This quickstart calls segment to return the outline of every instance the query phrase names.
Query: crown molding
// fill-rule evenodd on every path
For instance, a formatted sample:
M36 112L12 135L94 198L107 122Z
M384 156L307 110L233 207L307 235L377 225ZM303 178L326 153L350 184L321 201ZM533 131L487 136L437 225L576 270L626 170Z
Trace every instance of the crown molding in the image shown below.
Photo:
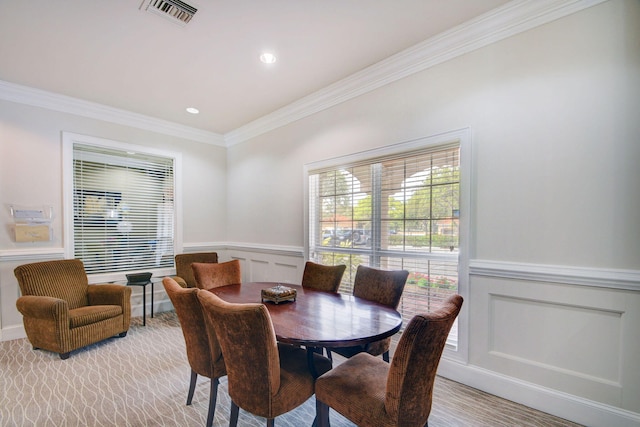
M424 41L286 106L225 134L224 138L227 146L232 146L321 111L416 73L504 39L604 2L609 0L514 0L485 14Z
M140 114L99 104L30 87L20 85L0 80L0 99L9 101L100 120L186 139L214 145L226 146L222 135L186 126Z
M0 99L34 106L137 128L204 143L229 147L329 108L434 66L504 39L604 2L609 0L513 0L505 5L411 47L303 98L234 130L222 135L128 111L0 80Z

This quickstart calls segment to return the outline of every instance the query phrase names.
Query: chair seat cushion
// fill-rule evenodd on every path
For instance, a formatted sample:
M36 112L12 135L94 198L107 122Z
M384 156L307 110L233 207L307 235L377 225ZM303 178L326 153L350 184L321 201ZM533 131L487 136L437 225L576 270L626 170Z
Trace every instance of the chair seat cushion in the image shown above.
M340 347L334 348L330 350L341 355L347 358L349 358L357 354L365 351L370 354L374 356L379 356L381 355L390 349L391 337L370 343L366 346Z
M385 396L387 376L390 364L367 353L361 353L356 355L319 377L316 382L315 389L316 398L325 403L359 426L377 425L384 426L394 424L385 410Z
M119 316L123 314L122 307L117 305L97 305L93 306L85 306L69 310L70 324L70 328L75 328L98 322L104 320Z
M277 416L293 409L305 402L314 392L314 379L310 373L307 358L307 351L299 347L286 344L278 343L278 347L280 363L280 387L277 393L271 397L270 408L253 408L254 414L269 418ZM313 354L315 367L319 374L324 373L331 369L331 361L328 359L318 354ZM263 412L264 409L269 409L271 412Z

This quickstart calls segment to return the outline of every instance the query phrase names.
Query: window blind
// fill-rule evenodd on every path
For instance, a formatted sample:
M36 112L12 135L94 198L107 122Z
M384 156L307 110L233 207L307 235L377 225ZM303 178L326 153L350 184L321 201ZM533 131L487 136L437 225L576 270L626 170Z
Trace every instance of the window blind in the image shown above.
M358 264L389 270L407 269L410 273L399 308L406 324L415 314L437 308L446 297L458 291L459 223L460 203L460 149L458 144L448 144L440 146L365 160L308 172L309 257L316 262L332 265L345 264L347 268L340 288L341 292L351 293ZM454 329L448 344L455 345L457 336Z
M74 256L83 260L87 274L143 270L173 266L174 242L174 159L76 143L73 146L73 226Z

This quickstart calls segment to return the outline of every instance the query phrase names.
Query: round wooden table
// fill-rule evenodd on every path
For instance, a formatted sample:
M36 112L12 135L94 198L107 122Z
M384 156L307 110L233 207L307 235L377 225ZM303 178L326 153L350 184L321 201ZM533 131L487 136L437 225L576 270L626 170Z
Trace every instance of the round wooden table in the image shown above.
M402 323L402 318L399 312L381 304L352 296L302 288L301 286L274 282L249 282L239 285L229 285L209 290L225 301L233 303L261 303L261 290L281 285L296 289L297 300L277 303L264 302L270 314L277 338L280 342L304 346L309 350L309 360L312 360L311 352L322 348L345 347L367 344L390 336L400 330ZM309 367L313 369L313 362Z

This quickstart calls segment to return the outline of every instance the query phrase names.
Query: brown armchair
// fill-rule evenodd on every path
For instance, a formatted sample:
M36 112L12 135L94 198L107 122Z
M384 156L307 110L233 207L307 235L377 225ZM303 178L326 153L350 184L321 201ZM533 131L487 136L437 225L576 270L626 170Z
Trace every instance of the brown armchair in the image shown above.
M239 259L221 263L192 263L191 266L195 280L196 288L207 290L222 286L241 283L241 267Z
M285 344L278 344L269 312L263 304L239 304L227 303L211 292L200 290L198 294L208 328L215 330L224 355L228 378L228 389L231 401L230 427L236 427L240 408L253 414L267 419L267 426L274 426L274 418L299 406L314 394L314 378L309 368L306 351L301 348ZM331 369L331 361L317 354L313 354L313 362L319 375Z
M330 292L337 292L339 288L343 274L346 268L346 265L341 265L331 266L319 264L307 261L303 272L302 285L303 288L310 288Z
M353 287L353 295L357 297L380 303L392 308L397 309L409 274L407 270L401 270L389 271L376 269L362 265L358 265ZM365 346L334 348L329 350L340 354L345 357L350 357L358 353L365 351L374 356L381 355L386 362L389 362L389 353L391 337L370 343Z
M218 263L218 256L216 252L200 252L198 253L188 253L175 255L176 277L172 278L183 287L196 288L196 283L191 264L195 262L202 263Z
M130 304L131 288L116 284L89 285L82 261L76 259L40 262L18 266L14 271L20 287L22 295L15 303L22 316L26 334L34 349L43 349L58 353L61 359L67 359L71 351L103 340L116 335L125 337L130 325L131 308Z
M359 426L392 427L390 426L415 427L426 426L431 409L434 383L438 365L450 330L462 306L463 298L457 294L447 299L439 309L434 312L415 316L408 324L401 337L391 363L387 363L367 353L358 354L318 378L315 386L317 417L319 427L329 426L329 406Z
M198 288L182 288L173 278L165 277L163 281L163 285L173 305L181 325L186 346L187 358L191 368L191 376L186 405L191 405L198 375L206 377L211 379L209 405L206 427L211 427L214 418L219 378L227 374L220 347L214 332L208 333L200 303L197 297Z

